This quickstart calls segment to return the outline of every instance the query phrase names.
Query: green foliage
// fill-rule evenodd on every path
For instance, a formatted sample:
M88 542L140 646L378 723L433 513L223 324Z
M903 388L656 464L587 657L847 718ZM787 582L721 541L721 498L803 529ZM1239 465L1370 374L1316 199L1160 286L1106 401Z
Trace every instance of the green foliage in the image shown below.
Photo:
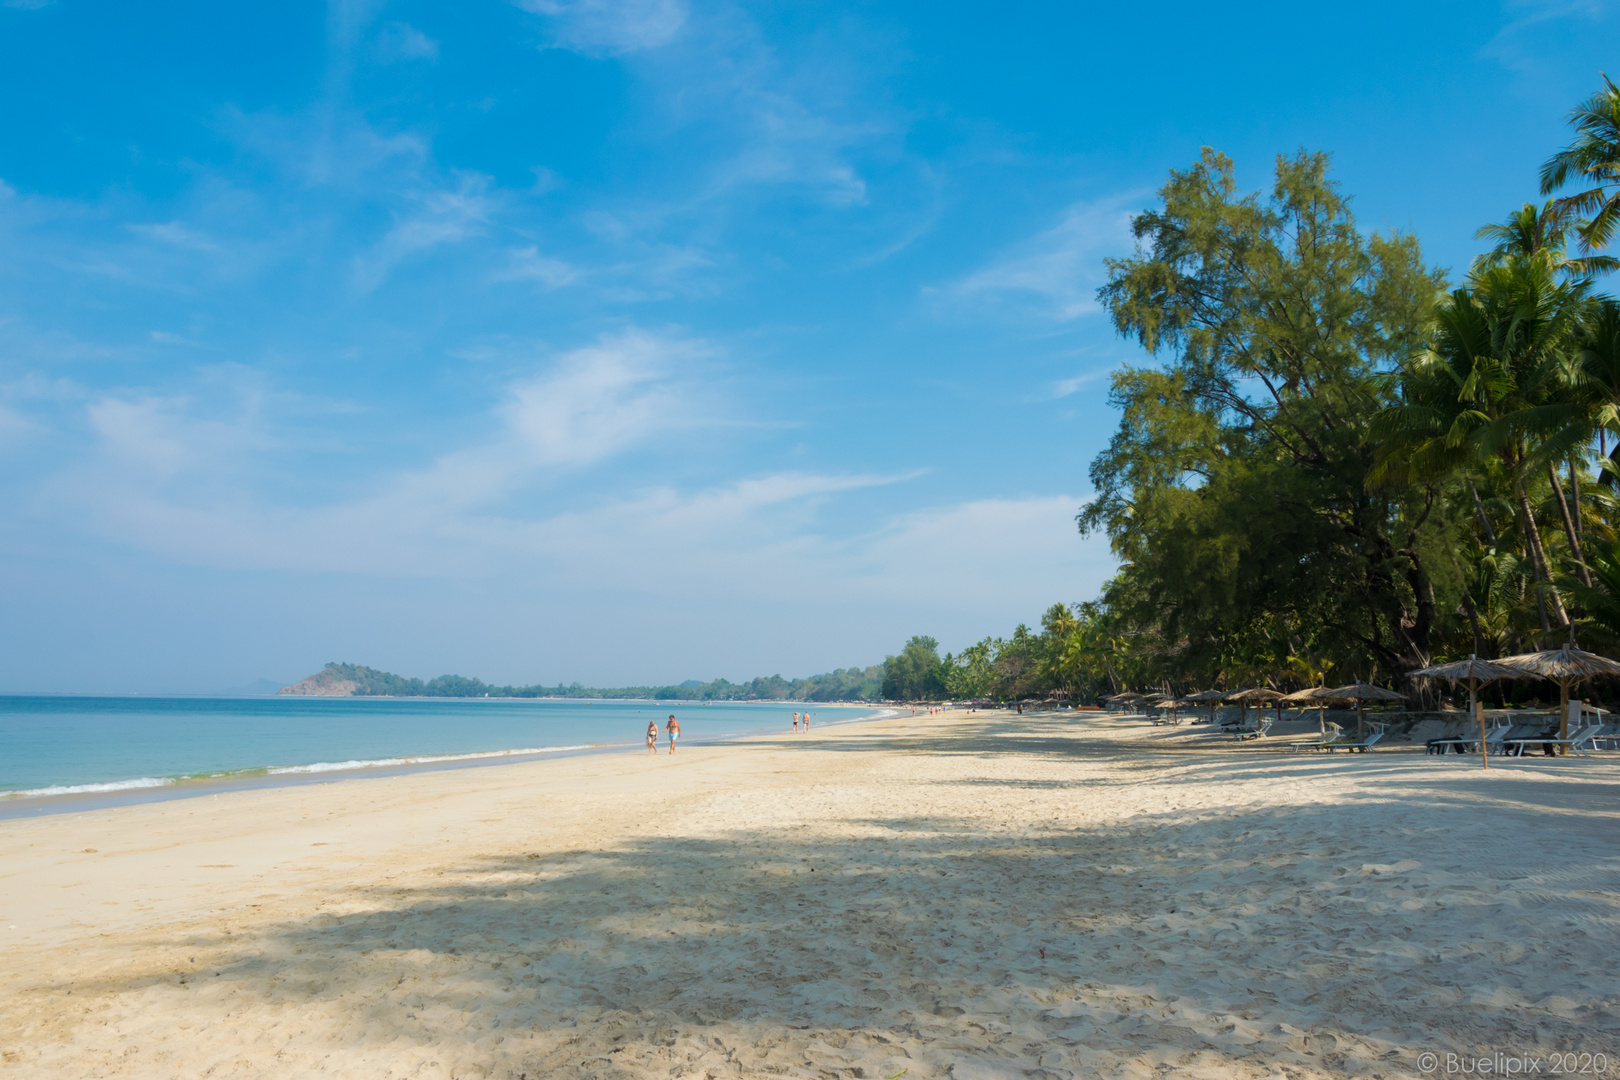
M1425 267L1413 237L1361 235L1321 153L1279 157L1270 197L1237 192L1229 159L1208 149L1190 170L1173 172L1158 207L1134 218L1138 254L1108 263L1110 278L1098 293L1120 333L1134 337L1160 360L1154 367L1126 368L1114 377L1112 399L1123 412L1119 431L1091 468L1097 498L1079 515L1082 531L1106 531L1125 565L1102 597L1114 631L1109 656L1116 678L1157 682L1230 678L1283 664L1307 636L1320 652L1363 655L1391 675L1427 663L1436 613L1435 579L1425 551L1445 539L1451 523L1435 510L1436 492L1418 483L1369 487L1368 425L1392 394L1381 377L1421 346L1442 276Z
M777 675L756 678L740 685L721 678L704 684L691 680L678 685L594 688L575 683L570 685L513 687L487 684L478 679L449 674L425 681L346 663L329 663L316 678L327 683L343 679L356 684L355 696L575 698L595 699L722 700L864 701L878 699L882 680L881 666L853 667L809 678L789 680Z
M1562 214L1590 216L1578 229L1585 251L1608 244L1620 222L1620 89L1604 75L1604 87L1572 112L1569 119L1577 135L1569 145L1552 156L1541 168L1541 191L1548 194L1573 181L1584 181L1593 185L1587 189L1558 200L1555 204Z
M938 654L938 643L933 637L913 636L898 655L886 657L881 690L883 698L889 700L936 700L945 698L948 683L947 672Z
M1571 115L1577 138L1543 169L1543 195L1577 179L1590 186L1572 196L1523 207L1477 234L1492 245L1448 294L1409 236L1362 236L1318 153L1279 158L1270 194L1238 192L1228 159L1208 149L1191 169L1172 173L1160 206L1135 218L1138 253L1110 263L1101 297L1119 330L1155 354L1156 364L1119 371L1112 388L1123 422L1091 473L1099 497L1079 515L1082 531L1106 531L1124 564L1096 603L1079 609L1068 651L1048 657L1048 681L1082 677L1136 690L1379 677L1395 680L1436 658L1537 649L1576 630L1590 646L1620 647L1620 303L1594 295L1596 277L1620 265L1600 249L1620 224L1620 90L1605 78L1605 88ZM1581 239L1579 259L1566 252L1571 230Z

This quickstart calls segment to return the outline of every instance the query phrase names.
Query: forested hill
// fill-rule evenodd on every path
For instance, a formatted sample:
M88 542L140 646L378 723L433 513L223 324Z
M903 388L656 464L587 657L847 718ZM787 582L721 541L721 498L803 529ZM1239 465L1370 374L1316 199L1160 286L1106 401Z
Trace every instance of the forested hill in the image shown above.
M513 687L487 684L476 678L448 674L424 681L349 663L330 663L321 671L278 692L283 695L306 696L495 697L545 698L626 698L676 700L800 700L804 701L877 700L880 695L884 670L882 665L849 668L807 678L788 680L779 675L755 678L742 684L720 678L703 684L691 679L678 685L599 688L570 685Z

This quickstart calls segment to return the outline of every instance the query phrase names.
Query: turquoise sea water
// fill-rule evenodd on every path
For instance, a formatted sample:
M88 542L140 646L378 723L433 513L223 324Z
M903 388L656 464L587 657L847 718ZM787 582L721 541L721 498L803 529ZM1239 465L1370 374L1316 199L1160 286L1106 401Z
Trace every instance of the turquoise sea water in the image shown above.
M358 769L497 759L502 756L566 751L607 744L641 744L648 720L678 715L684 742L791 728L791 713L804 707L794 702L716 704L499 699L271 698L219 699L40 696L0 696L0 800L168 787L209 779L341 772ZM810 706L824 720L855 718L863 711Z

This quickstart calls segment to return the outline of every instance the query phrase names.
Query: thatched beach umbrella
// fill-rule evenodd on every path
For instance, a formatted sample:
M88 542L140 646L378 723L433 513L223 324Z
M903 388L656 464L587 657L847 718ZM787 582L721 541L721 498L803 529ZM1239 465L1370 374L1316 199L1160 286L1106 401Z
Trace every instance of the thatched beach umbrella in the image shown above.
M1432 666L1412 672L1413 676L1425 676L1445 678L1454 683L1459 680L1467 680L1470 693L1470 712L1474 714L1480 729L1480 742L1482 757L1482 767L1488 769L1488 751L1482 706L1478 698L1478 687L1480 683L1503 678L1519 677L1519 670L1502 664L1478 659L1472 653L1467 660Z
M1240 691L1229 696L1229 700L1237 700L1241 706L1251 702L1256 705L1257 713L1257 724L1260 710L1264 703L1276 703L1278 721L1281 721L1281 699L1285 696L1278 691L1265 687L1258 687Z
M1314 704L1318 707L1319 719L1319 728L1322 733L1326 734L1325 711L1326 700L1321 697L1322 688L1316 687L1290 693L1280 698L1280 702L1304 706L1310 704Z
M1620 663L1601 656L1580 650L1571 642L1560 648L1502 658L1496 664L1518 671L1526 676L1542 678L1557 683L1560 689L1560 739L1568 739L1568 704L1570 687L1591 677L1603 675L1620 675Z
M1214 722L1215 705L1226 698L1226 692L1212 689L1186 696L1183 700L1189 703L1208 703L1210 707L1210 723Z
M1364 733L1363 707L1366 701L1403 701L1403 696L1393 691L1367 684L1359 681L1343 687L1317 691L1317 696L1329 700L1356 701L1358 734Z

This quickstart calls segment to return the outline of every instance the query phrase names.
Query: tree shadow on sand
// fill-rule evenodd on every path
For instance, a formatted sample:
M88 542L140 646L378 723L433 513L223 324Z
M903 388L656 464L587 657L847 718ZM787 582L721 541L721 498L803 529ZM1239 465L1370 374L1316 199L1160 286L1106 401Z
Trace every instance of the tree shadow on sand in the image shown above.
M1619 1054L1613 992L1591 993L1594 971L1614 957L1620 858L1611 819L1600 832L1564 814L1543 818L1523 841L1475 826L1481 813L1508 813L1530 789L1468 780L1389 791L1405 808L1398 820L1322 805L1143 814L1101 827L1011 828L994 811L1038 796L1049 785L983 778L968 782L985 815L850 814L836 837L781 826L634 839L610 850L544 851L493 853L410 887L379 886L345 898L346 910L258 928L231 938L199 933L185 943L198 962L187 989L168 971L74 987L104 1001L157 989L156 1009L212 993L242 1014L287 1016L281 1042L316 1063L333 1050L441 1066L445 1075L556 1076L1007 1076L1055 1077L1197 1068L1232 1076L1410 1071L1418 1051L1560 1046Z

